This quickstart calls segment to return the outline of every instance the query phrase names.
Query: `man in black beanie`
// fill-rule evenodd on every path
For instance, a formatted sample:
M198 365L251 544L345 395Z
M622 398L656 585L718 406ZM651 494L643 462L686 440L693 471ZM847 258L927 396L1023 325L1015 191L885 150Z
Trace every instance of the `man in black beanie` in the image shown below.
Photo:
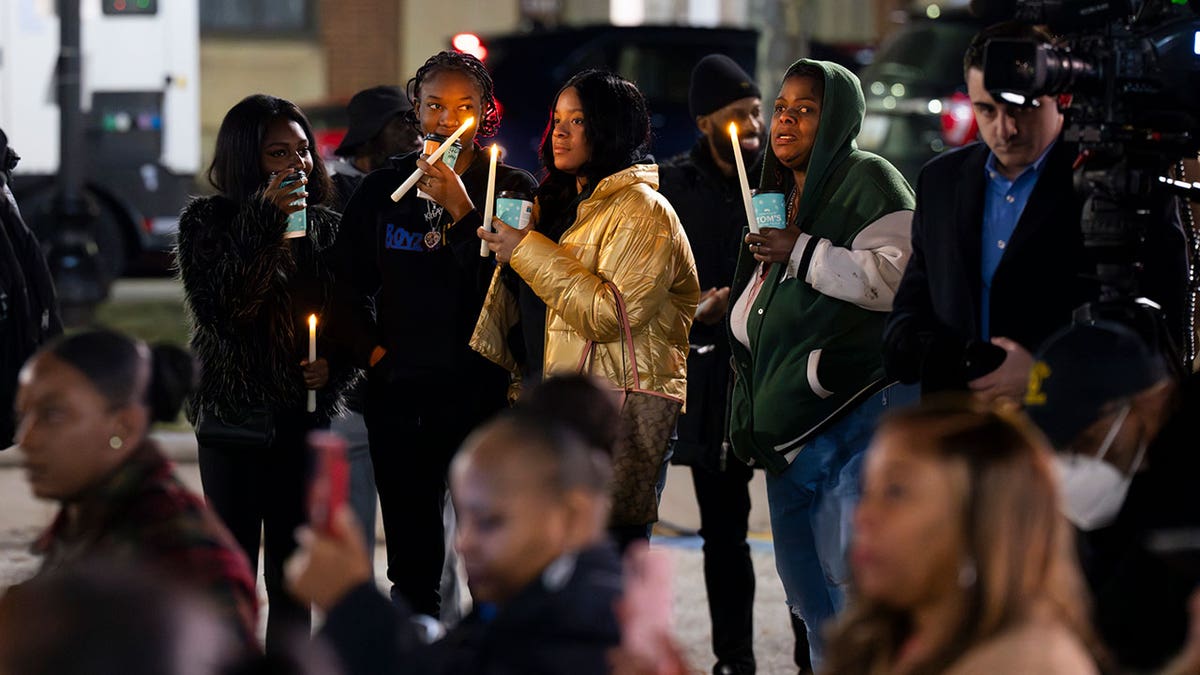
M741 155L749 168L758 164L765 129L761 113L761 92L753 80L734 60L718 53L704 57L692 71L688 104L701 135L691 150L660 165L660 190L677 212L692 247L703 291L690 336L691 347L688 359L688 412L679 419L674 463L690 465L700 511L706 581L717 674L755 673L752 639L752 617L755 577L746 540L750 507L749 483L753 470L731 455L726 430L730 351L723 324L746 216L736 174L734 151L728 132L730 121L738 125ZM807 668L808 646L806 640L796 653ZM797 635L805 636L802 625Z
M366 174L383 165L389 157L413 151L421 146L417 129L403 118L403 113L412 109L412 104L399 86L377 86L357 92L350 100L347 107L349 122L347 133L333 153L340 159L330 165L337 191L337 210L342 210L360 181Z

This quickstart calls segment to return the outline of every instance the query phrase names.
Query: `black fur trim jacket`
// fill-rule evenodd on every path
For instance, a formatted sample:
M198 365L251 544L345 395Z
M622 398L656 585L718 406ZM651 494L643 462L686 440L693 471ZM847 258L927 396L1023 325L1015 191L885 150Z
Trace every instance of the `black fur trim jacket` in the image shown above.
M325 421L343 413L342 394L359 375L345 356L347 349L339 337L361 309L347 305L349 296L338 291L325 260L326 250L335 242L340 216L325 207L311 206L307 209L308 236L284 240L286 216L273 205L257 195L240 204L221 196L194 198L184 209L180 218L176 262L189 315L191 348L200 363L200 383L192 401L191 413L201 409L221 415L265 408L274 412L303 411L308 396L300 363L308 357L308 315L318 314L318 356L328 359L331 375L325 388L318 391L317 417Z

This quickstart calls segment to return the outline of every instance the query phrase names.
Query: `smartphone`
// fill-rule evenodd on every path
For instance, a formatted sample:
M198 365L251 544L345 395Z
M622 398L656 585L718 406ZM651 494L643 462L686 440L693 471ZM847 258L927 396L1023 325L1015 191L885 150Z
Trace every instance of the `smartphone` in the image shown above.
M312 431L307 438L313 457L313 471L308 493L308 508L310 525L324 532L331 532L333 516L348 499L349 483L349 468L346 454L347 442L340 435L327 431Z

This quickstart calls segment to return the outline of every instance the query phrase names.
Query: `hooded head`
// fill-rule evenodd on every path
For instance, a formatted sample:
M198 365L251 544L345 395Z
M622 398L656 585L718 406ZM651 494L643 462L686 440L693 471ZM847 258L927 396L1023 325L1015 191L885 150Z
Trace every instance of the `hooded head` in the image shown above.
M856 147L854 140L860 130L865 110L865 101L858 77L843 67L830 62L802 59L791 65L785 74L777 96L770 105L772 113L767 154L761 185L763 189L786 189L793 184L793 170L804 169L806 174L799 215L801 222L813 208L828 176Z

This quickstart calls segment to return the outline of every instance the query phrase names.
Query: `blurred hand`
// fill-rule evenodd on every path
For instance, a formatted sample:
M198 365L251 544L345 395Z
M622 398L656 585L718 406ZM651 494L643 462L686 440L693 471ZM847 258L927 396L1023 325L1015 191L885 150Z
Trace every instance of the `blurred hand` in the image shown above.
M1182 651L1164 670L1161 675L1200 675L1200 591L1196 591L1192 596L1190 603L1190 615L1189 630Z
M703 293L698 304L698 308L695 320L708 325L715 325L721 322L728 310L730 287L726 286L720 289L714 288Z
M472 210L474 206L459 175L440 159L434 164L429 164L423 157L417 160L417 166L426 174L418 183L421 189L447 210L456 222Z
M748 233L745 240L756 261L766 263L786 263L789 259L796 242L802 232L798 227L793 225L783 229L775 228L762 228L759 234Z
M335 512L330 533L318 532L306 526L297 531L298 549L286 563L285 570L289 591L301 601L311 603L327 612L354 588L372 579L373 563L367 550L360 527L348 505L343 504Z
M282 183L290 173L281 172L273 174L264 192L264 199L273 204L281 211L288 215L306 209L305 203L297 204L291 203L307 198L308 194L305 187L299 192L295 192L295 183L282 187ZM302 185L307 185L308 177L303 177L298 182Z
M672 562L664 551L651 551L645 543L631 545L625 556L625 581L624 592L615 609L621 632L621 645L609 655L615 672L631 674L680 675L689 671L672 634Z
M318 390L323 388L327 385L329 378L329 366L327 360L323 358L319 358L311 364L306 360L301 362L306 388L312 390Z
M1001 399L1007 399L1022 406L1028 385L1030 372L1033 365L1033 356L1019 344L1007 338L998 337L991 339L991 343L1005 350L1007 354L1005 359L997 369L968 383L975 396L989 403Z
M489 249L495 253L498 262L508 264L515 249L528 233L529 229L516 229L506 224L498 218L493 217L492 224L494 232L482 227L478 229L477 233L480 238L487 242Z

